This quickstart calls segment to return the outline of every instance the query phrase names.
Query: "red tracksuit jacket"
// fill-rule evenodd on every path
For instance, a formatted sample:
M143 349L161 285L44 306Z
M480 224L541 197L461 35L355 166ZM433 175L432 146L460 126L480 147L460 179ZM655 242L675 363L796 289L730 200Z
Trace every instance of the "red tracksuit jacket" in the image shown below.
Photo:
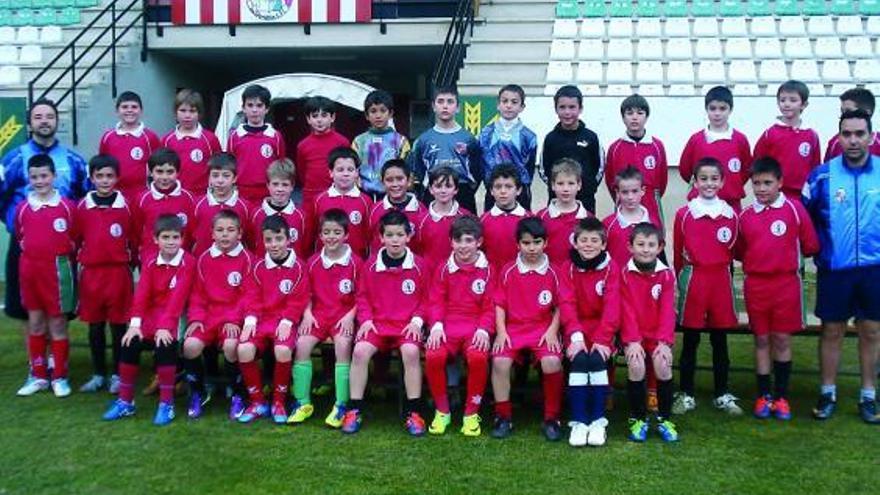
M495 206L489 212L484 212L480 219L483 229L483 250L492 266L499 270L516 259L518 251L518 245L516 237L516 225L521 219L532 216L531 212L518 204L510 213L506 212Z
M494 333L495 311L493 295L496 274L484 254L480 253L475 264L460 266L455 262L454 255L450 255L446 262L437 267L429 297L428 320L430 325L437 323L447 324L448 322L469 325L473 330L482 329L490 334Z
M176 331L190 295L196 272L196 259L181 248L175 257L167 262L157 256L142 265L138 282L135 291L131 311L131 325L142 324L145 319L149 319L154 328L148 330L169 329L173 337L177 337Z
M332 150L338 147L350 148L350 140L332 129L322 134L317 134L313 132L301 140L296 147L296 153L297 179L304 191L315 193L327 190L333 183L329 173L328 159Z
M160 147L160 141L156 133L145 127L142 122L137 129L131 132L122 130L118 123L115 129L107 130L100 139L98 153L111 155L118 160L120 169L119 180L116 187L130 200L134 200L147 186L149 173L148 166L148 160L152 153Z
M312 307L312 313L322 328L334 325L349 311L355 306L357 290L360 283L360 276L363 266L363 262L350 248L347 255L339 260L330 260L323 257L322 251L317 252L308 262L306 266L310 288Z
M78 227L78 262L84 266L117 265L127 265L136 259L136 249L139 233L134 226L134 216L123 195L119 192L110 207L99 207L93 199L97 192L91 191L77 205L75 222Z
M227 141L226 151L233 154L236 158L238 167L237 182L240 187L252 190L258 190L266 185L267 181L266 173L270 164L276 160L286 156L285 143L282 135L268 123L266 129L261 132L249 132L241 125L231 132Z
M819 136L813 129L805 128L797 128L778 122L765 131L757 141L753 154L756 159L768 156L778 161L782 169L784 181L783 186L783 191L788 197L799 198L804 184L811 170L821 163Z
M696 163L703 158L714 158L719 161L724 169L724 183L717 195L723 200L729 203L737 212L740 208L740 201L745 195L744 185L749 180L752 161L751 148L747 138L743 133L730 127L727 133L719 133L704 129L693 134L686 144L679 162L679 172L683 180L688 183L692 182ZM696 189L692 188L689 192L687 198L692 199L698 195Z
M210 158L215 154L221 151L221 145L215 134L209 130L205 129L199 124L193 132L188 134L180 131L179 126L162 137L161 146L176 151L180 159L181 165L179 178L184 188L196 194L202 194L207 190L209 173L207 165Z
M420 254L425 261L429 270L433 274L436 267L447 261L452 251L450 230L453 222L459 217L472 214L467 210L462 208L455 202L452 211L446 215L437 214L432 208L433 203L427 208L428 212L416 227L416 243L420 248Z
M660 198L665 194L668 178L668 167L665 149L661 141L647 133L638 144L626 135L612 143L608 149L605 170L605 179L606 185L614 198L616 194L615 178L618 173L629 166L635 167L642 173L645 192L642 203L654 218L663 218L660 206Z
M685 265L690 265L696 268L727 266L733 261L733 251L738 231L738 218L732 207L718 198L710 202L697 197L676 212L673 234L674 269L679 274Z
M569 340L575 332L582 332L586 345L595 344L613 347L614 337L620 326L621 312L620 279L621 275L620 266L606 252L606 259L593 270L580 269L570 260L561 265L563 280L572 296L569 302L562 306L562 318L565 328L565 335Z
M251 276L254 264L254 257L240 244L225 255L214 245L198 258L196 276L188 313L189 322L202 322L207 326L227 323L242 324L247 301L246 296L246 279Z
M655 272L645 273L640 272L632 260L622 269L621 284L621 303L622 313L621 338L624 344L646 340L655 340L673 346L675 341L674 329L676 321L675 308L675 276L672 270L657 260Z
M799 200L790 200L781 193L775 202L767 206L756 203L742 211L739 218L740 235L738 236L736 250L737 258L743 261L743 269L746 274L758 274L763 275L795 273L800 269L803 262L802 257L813 256L819 252L819 241L810 217Z
M422 260L408 249L402 267L389 268L383 262L381 256L384 248L370 258L363 267L357 290L357 318L360 323L372 320L377 328L379 335L398 335L410 322L414 316L425 320L425 305L430 282L430 278L426 271Z
M548 206L537 213L537 217L541 219L547 231L547 239L545 253L550 257L551 263L561 264L569 258L569 254L574 242L574 229L579 220L591 216L590 212L584 208L580 201L577 202L578 206L574 212L562 213L557 209L555 198Z
M268 255L256 262L252 272L247 278L246 285L247 294L244 309L245 320L257 323L269 321L287 321L294 325L299 322L309 301L309 284L306 272L302 264L294 252L290 251L287 260L280 264L276 264Z
M251 214L251 206L240 197L237 191L233 191L232 196L222 203L215 199L211 192L207 191L206 195L199 198L195 205L194 212L193 245L192 254L197 257L209 249L213 243L212 234L214 216L222 210L231 210L238 214L244 241L248 243L252 233L250 225Z
M320 226L320 218L327 211L331 209L340 209L346 213L349 219L348 234L348 243L357 255L362 258L366 256L370 243L371 233L369 221L373 203L369 197L356 187L347 192L343 193L332 187L317 197L315 204L315 218L311 220L313 226L311 230L316 240L315 247L315 252L319 252L323 246L318 237Z

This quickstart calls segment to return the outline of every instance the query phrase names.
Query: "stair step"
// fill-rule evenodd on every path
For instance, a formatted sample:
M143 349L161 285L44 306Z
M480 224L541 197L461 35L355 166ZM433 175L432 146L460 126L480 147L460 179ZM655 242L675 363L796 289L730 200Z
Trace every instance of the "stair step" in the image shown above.
M468 59L472 59L476 60L487 59L491 57L514 62L526 59L542 59L546 61L549 55L550 42L542 40L510 40L502 42L487 41L481 40L471 40L471 44L468 48L467 55Z

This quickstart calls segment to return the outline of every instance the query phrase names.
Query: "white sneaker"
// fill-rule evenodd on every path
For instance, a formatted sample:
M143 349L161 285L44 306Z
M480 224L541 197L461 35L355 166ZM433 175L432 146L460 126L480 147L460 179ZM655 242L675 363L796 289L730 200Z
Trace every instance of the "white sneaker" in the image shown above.
M17 392L17 396L30 396L49 388L49 380L37 378L31 375L29 375L24 384Z
M582 447L586 445L590 427L582 422L572 422L568 424L571 428L569 440L569 444L574 447Z
M118 394L121 383L120 375L114 374L110 376L110 381L108 389L109 393L114 394L114 395Z
M59 398L68 397L71 393L71 389L68 380L65 378L60 378L52 380L51 385L54 395Z
M607 440L606 428L608 425L608 420L603 417L593 422L589 427L589 431L587 439L587 444L594 447L603 446Z
M742 414L743 410L735 402L739 399L732 394L728 393L714 399L713 403L716 408L729 414L737 416Z
M682 415L696 408L696 401L694 397L682 392L677 392L674 397L674 400L672 408L672 413L678 415Z
M105 383L105 378L100 375L92 375L92 377L84 384L78 390L83 393L93 393L98 391L104 387Z

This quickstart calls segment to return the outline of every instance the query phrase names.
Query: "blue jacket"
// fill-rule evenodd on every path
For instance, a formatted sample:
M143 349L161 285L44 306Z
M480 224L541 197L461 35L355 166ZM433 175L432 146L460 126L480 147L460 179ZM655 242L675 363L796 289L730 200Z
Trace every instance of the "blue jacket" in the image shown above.
M815 261L818 268L828 270L840 270L880 264L880 156L871 156L863 168L850 168L845 162L844 156L838 156L812 171L804 188L803 195L804 203L812 218L820 240L821 250Z
M489 189L489 179L493 170L501 163L512 163L519 171L522 184L531 185L536 166L536 157L538 145L535 133L518 121L509 129L504 129L500 122L495 121L482 129L479 138L479 144L482 155L483 175L482 179Z

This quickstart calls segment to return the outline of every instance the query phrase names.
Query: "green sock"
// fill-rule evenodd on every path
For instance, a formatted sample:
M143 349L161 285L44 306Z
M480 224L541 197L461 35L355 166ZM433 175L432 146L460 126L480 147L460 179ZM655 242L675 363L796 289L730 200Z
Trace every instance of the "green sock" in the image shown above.
M345 405L349 400L349 385L350 363L337 363L335 366L335 379L336 401L337 405Z
M294 396L298 402L302 405L310 404L310 392L313 372L311 359L304 361L295 361L293 371L293 382Z

